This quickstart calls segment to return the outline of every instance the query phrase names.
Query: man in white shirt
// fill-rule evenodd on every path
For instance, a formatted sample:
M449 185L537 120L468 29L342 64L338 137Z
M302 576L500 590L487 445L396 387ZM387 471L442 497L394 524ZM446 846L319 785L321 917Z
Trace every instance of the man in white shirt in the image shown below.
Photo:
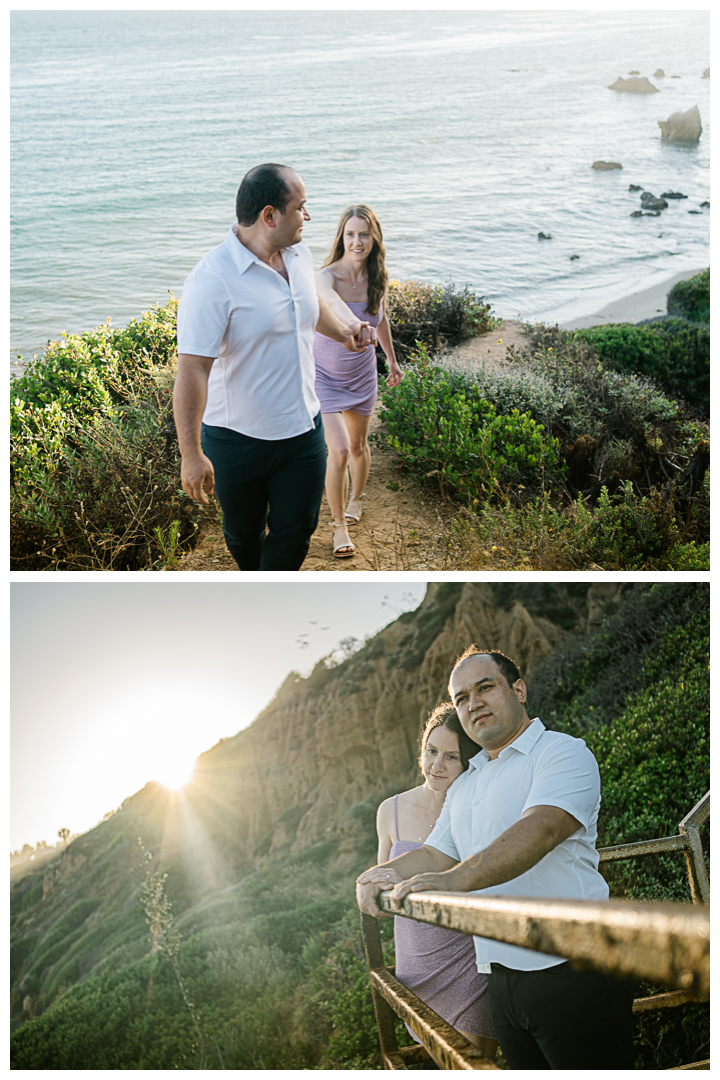
M248 171L240 186L236 206L238 221L223 241L196 265L186 280L178 311L178 370L172 402L182 461L181 483L188 496L205 504L214 489L223 511L223 529L227 545L241 570L299 570L317 524L326 470L326 456L320 405L314 390L315 369L312 348L316 328L355 353L375 338L373 329L342 309L334 311L317 295L312 257L301 243L303 224L310 220L303 181L290 167L267 163Z
M526 711L527 689L514 663L498 651L481 652L473 645L457 661L448 686L465 733L483 748L449 790L440 816L424 846L364 873L358 880L358 902L362 911L378 916L377 893L394 885L391 903L399 910L401 898L413 891L482 892L489 895L606 900L610 892L598 869L596 843L601 780L595 759L583 741L548 729ZM594 971L576 971L563 959L476 936L477 969L487 972L493 1024L504 1056L512 1069L632 1069L632 984Z

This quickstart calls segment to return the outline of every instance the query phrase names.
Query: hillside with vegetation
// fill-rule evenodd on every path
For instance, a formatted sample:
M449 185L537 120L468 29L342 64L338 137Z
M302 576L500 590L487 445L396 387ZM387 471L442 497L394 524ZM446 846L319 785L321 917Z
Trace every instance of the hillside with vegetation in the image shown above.
M153 783L125 801L118 812L36 866L15 865L11 890L11 1067L23 1069L374 1069L380 1062L354 897L354 876L375 860L374 812L381 799L416 782L417 739L427 711L445 697L448 672L457 653L472 640L514 654L529 685L529 705L549 726L584 738L597 757L604 787L599 842L604 845L674 834L679 821L707 791L709 782L709 587L703 584L446 583L430 585L425 601L361 646L320 663L306 680L292 673L252 726L201 755L192 784L177 796ZM709 1006L688 1004L636 1018L637 1067L667 1069L708 1056ZM612 896L690 902L682 856L673 854L607 866ZM391 961L391 920L380 924ZM642 985L639 995L663 989Z
M481 570L492 551L502 550L505 570L709 570L710 347L709 270L675 287L668 301L674 315L644 324L618 324L571 332L538 324L527 328L528 348L506 351L510 362L498 367L460 363L446 347L499 326L485 301L468 289L392 280L386 306L405 377L392 391L380 379L382 431L375 436L394 450L401 473L422 487L438 490L447 501L445 546L453 554L450 569ZM43 358L35 359L11 386L11 569L25 571L173 570L204 529L220 533L217 505L202 507L188 498L179 486L180 458L170 402L176 367L175 297L119 330L106 323L92 331L51 342Z

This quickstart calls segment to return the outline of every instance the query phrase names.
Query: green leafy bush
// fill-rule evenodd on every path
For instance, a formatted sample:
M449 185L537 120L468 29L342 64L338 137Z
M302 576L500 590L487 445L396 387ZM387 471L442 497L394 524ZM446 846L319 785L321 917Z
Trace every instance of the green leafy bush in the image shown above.
M637 582L622 586L621 593L605 602L600 625L579 639L567 639L533 669L527 681L533 711L538 713L546 725L580 737L614 721L622 712L628 697L649 687L647 661L658 654L667 635L695 620L707 617L710 593L708 584L697 582L648 583Z
M177 303L173 297L163 308L157 306L123 330L114 330L107 324L88 333L51 343L45 356L35 361L11 387L11 567L24 570L135 570L170 561L181 543L187 543L195 534L201 511L179 488L180 459L171 408L175 353L175 322Z
M387 441L397 452L403 464L419 477L432 478L467 501L481 500L511 484L541 486L544 473L561 475L562 469L558 442L545 435L542 426L525 414L498 415L495 406L483 398L477 389L448 372L427 363L427 353L420 350L418 363L405 373L402 383L391 392L384 391L379 416L387 426Z
M678 282L674 285L667 298L667 310L669 315L681 316L694 322L709 323L710 319L710 267L700 273L687 280Z
M673 394L709 410L710 340L709 328L693 324L683 319L671 318L641 326L630 324L614 324L575 331L576 337L592 344L601 360L619 370L647 375Z
M433 285L417 281L400 281L393 278L389 283L386 307L398 356L404 358L417 342L421 341L437 350L443 343L454 343L494 328L502 321L492 317L491 307L467 287L459 291L454 284Z
M665 637L661 646L644 664L645 688L629 700L619 718L585 737L598 762L603 782L603 800L599 824L599 842L602 847L676 834L678 823L709 790L709 612L701 611ZM690 901L684 858L674 853L608 864L607 874L615 894L633 898Z

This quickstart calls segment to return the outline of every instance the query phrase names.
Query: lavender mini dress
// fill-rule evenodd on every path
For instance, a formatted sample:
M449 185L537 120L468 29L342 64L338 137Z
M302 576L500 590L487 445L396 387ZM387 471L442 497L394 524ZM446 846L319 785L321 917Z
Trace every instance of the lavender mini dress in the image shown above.
M496 1038L491 1017L487 992L488 984L487 976L478 972L473 937L468 935L396 915L394 926L396 958L395 974L397 979L453 1027L486 1038ZM421 843L397 839L391 847L390 858L421 847ZM405 1025L416 1043L421 1041L412 1029ZM395 796L395 828L397 837L397 796Z
M374 346L370 346L361 353L351 353L341 344L316 331L313 348L316 371L315 388L323 414L351 410L365 416L371 416L377 398L378 388L376 353ZM367 322L376 328L383 316L383 304L377 315L370 315L365 308L367 300L347 304L360 321Z

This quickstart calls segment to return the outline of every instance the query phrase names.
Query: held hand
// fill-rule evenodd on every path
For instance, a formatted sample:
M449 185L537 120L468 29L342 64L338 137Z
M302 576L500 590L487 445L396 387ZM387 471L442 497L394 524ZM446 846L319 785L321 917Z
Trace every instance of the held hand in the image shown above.
M363 323L359 336L360 343L364 349L365 348L371 345L376 347L378 343L377 339L376 328L368 323Z
M186 494L196 501L206 504L209 502L208 496L212 494L214 487L214 471L212 463L203 453L196 457L183 457L181 468L181 483Z
M350 328L355 332L343 341L344 346L348 351L355 352L362 352L371 344L377 344L375 328L366 323L359 323L357 331L354 326Z
M401 882L393 889L390 899L391 906L397 910L401 910L401 901L408 894L414 892L448 892L461 891L453 878L453 869L439 873L427 873L416 875Z

